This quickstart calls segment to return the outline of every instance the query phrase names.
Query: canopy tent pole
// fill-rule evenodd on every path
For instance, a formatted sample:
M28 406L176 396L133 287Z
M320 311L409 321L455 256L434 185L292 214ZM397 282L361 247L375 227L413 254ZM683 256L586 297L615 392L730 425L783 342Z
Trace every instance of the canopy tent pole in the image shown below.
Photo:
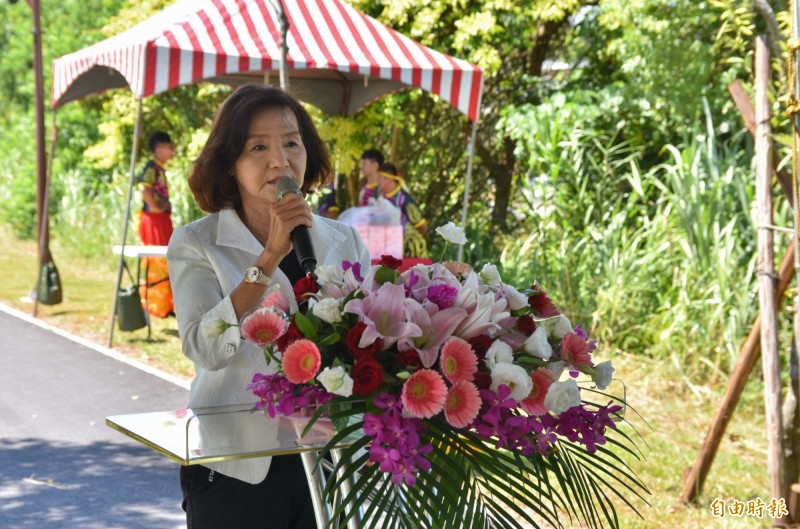
M115 320L117 309L118 292L120 287L125 254L125 248L130 217L132 194L135 181L135 169L139 144L139 138L142 114L142 98L137 98L137 113L134 128L131 155L129 183L123 225L121 247L117 270L111 313L107 346L110 348L112 344Z
M274 0L274 5L278 13L280 36L280 51L279 74L279 80L280 86L283 90L288 92L290 85L288 70L288 45L287 36L289 29L289 22L285 11L285 7L282 0Z
M38 272L39 274L34 299L33 317L37 317L40 298L43 266L53 260L49 248L49 201L50 187L55 148L58 132L56 124L56 114L55 109L52 113L51 126L51 137L50 152L48 154L43 193L43 202L44 206L41 210L38 249L39 261ZM60 279L58 279L58 284L60 289ZM58 277L57 271L55 271L56 277Z
M467 150L468 158L462 209L461 222L461 228L466 229L467 212L470 195L470 190L473 164L474 150L477 128L477 120L472 122L472 128ZM463 245L459 245L457 256L457 260L461 261L463 257Z
M43 215L48 203L45 195L46 179L45 130L43 70L40 5L38 0L28 2L32 12L33 24L32 35L33 33L34 47L33 62L35 78L35 114L36 124L35 133L37 186L36 190L37 236L42 240L43 228ZM44 256L40 253L39 258L40 264L46 262ZM49 246L45 238L44 245L40 245L39 250L42 251L45 246ZM38 290L38 281L37 277L37 292Z

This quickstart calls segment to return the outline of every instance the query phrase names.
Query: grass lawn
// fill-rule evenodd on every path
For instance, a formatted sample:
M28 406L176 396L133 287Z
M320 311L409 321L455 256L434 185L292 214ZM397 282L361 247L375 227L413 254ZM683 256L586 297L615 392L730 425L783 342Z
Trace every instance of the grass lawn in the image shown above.
M645 440L638 443L644 455L644 460L630 463L651 491L650 507L638 503L643 520L624 508L618 510L622 528L743 528L770 527L771 521L766 513L764 517L727 515L722 519L713 517L710 503L716 498L746 502L759 499L769 504L767 485L765 424L760 382L753 377L731 422L716 457L698 506L686 507L677 500L682 490L682 474L694 461L725 386L712 387L693 393L686 388L674 366L669 361L607 355L597 352L598 360L611 359L617 369L617 375L627 383L628 402L642 417L630 412L629 418ZM52 250L63 283L64 302L54 306L39 306L38 317L48 323L106 346L117 259L113 254L89 259L53 241ZM115 330L114 348L138 360L143 361L179 377L192 378L193 366L181 353L175 318L160 319L154 318L152 340L148 342L146 329L125 333ZM33 241L18 241L5 226L0 226L0 269L4 271L4 281L0 283L0 302L31 314L34 306L20 300L30 292L36 280L36 247Z
M62 282L64 297L62 304L50 306L39 304L37 317L50 324L81 336L106 347L109 333L109 320L114 299L113 293L118 257L109 251L109 255L89 259L53 241L50 248ZM147 340L147 328L129 332L121 332L115 327L113 341L114 348L138 360L143 361L179 377L190 379L193 375L193 365L181 352L176 321L174 317L164 318L151 318L152 329L151 340ZM0 283L0 301L21 311L32 315L34 304L21 300L31 292L37 280L37 251L34 241L18 241L7 227L0 225L0 238L3 242L0 252L0 268L5 272L5 281ZM130 259L128 264L135 278L136 260ZM127 286L129 282L127 275L123 271L123 286Z

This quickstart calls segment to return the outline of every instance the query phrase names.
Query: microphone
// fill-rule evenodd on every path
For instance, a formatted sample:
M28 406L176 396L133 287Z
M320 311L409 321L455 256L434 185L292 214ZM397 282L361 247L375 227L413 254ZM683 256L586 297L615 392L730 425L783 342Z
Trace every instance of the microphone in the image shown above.
M290 237L296 257L305 273L313 275L317 265L316 257L307 226L303 225L299 225L292 230ZM302 197L302 193L295 180L290 177L284 177L279 179L276 185L276 198L279 202L287 193L292 193Z

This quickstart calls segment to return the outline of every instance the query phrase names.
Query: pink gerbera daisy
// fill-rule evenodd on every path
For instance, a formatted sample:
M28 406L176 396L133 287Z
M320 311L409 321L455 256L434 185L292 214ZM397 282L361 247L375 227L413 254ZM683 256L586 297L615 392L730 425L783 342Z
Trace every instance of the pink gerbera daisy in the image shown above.
M562 343L561 354L561 358L575 365L583 365L592 366L590 345L573 331L564 336Z
M477 416L482 403L478 389L473 383L462 380L454 384L447 393L444 409L445 417L448 423L454 427L459 428L465 428L471 424Z
M520 404L525 411L531 415L540 416L548 413L548 408L544 405L544 401L550 387L553 382L554 374L546 368L540 368L535 370L531 373L531 377L533 384L533 388L528 397L522 400Z
M282 357L282 367L287 379L294 384L300 384L308 382L316 376L320 368L321 362L320 352L316 344L309 340L303 339L294 342L288 346Z
M287 300L282 291L279 289L270 294L262 301L261 306L267 308L274 308L280 310L286 314L288 314L290 309L289 304Z
M455 383L461 381L472 381L477 370L477 365L478 359L469 343L462 339L457 337L452 337L446 341L441 350L440 363L440 369L443 374L450 382Z
M283 316L273 310L265 308L260 308L243 318L241 325L241 331L244 338L253 343L262 346L270 345L282 335L286 329L286 322Z
M437 372L429 369L421 369L413 374L405 383L402 390L401 399L404 409L409 416L419 418L430 418L440 412L444 406L447 390L444 380Z

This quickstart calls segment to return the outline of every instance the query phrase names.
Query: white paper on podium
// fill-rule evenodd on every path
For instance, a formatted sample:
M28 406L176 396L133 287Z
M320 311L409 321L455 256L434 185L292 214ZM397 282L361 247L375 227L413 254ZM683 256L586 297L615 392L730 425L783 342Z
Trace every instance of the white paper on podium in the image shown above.
M397 258L403 258L403 229L400 222L401 211L384 198L380 198L375 201L371 200L371 205L362 207L350 208L342 212L337 220L354 227L358 232L368 249L371 258L377 260L383 255L391 255Z

